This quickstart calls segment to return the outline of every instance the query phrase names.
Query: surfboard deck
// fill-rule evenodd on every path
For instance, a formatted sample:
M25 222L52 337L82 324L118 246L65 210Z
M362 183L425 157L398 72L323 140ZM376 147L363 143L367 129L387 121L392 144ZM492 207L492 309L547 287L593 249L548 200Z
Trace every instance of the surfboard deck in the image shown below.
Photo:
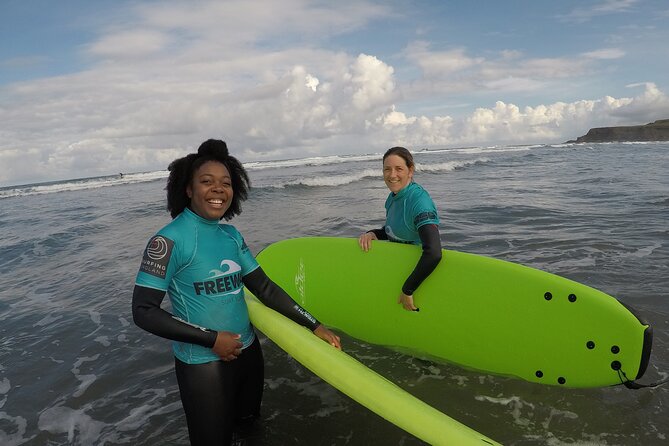
M434 445L456 445L470 446L498 445L500 444L464 425L413 396L385 378L365 366L344 352L338 350L321 340L308 330L262 304L247 289L246 300L252 324L291 356L324 380L353 399L389 421L420 439Z
M630 379L639 379L647 367L652 341L652 329L616 299L598 290L556 275L521 265L484 256L445 250L440 264L414 294L414 301L420 312L405 311L397 302L401 286L414 267L421 253L420 247L374 240L371 250L365 254L359 247L356 238L306 237L281 241L268 246L258 254L257 259L267 274L299 303L322 322L363 341L395 348L422 357L441 360L484 372L517 377L531 382L570 387L597 387L621 384L621 370Z

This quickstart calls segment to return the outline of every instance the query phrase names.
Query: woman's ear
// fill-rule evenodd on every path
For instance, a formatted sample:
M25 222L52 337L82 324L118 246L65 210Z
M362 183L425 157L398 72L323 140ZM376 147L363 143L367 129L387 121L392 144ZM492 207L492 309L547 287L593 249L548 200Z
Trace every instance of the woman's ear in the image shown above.
M192 189L190 185L190 183L186 188L186 193L189 199L192 199Z

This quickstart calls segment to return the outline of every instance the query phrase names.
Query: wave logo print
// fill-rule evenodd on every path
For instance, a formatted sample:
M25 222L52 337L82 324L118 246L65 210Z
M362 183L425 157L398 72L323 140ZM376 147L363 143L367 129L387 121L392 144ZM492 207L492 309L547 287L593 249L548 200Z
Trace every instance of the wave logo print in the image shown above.
M295 286L298 293L301 299L301 303L303 306L306 302L305 288L306 282L306 276L304 263L302 258L300 258L297 272L295 276Z
M219 270L211 270L209 274L212 274L211 279L215 279L221 277L229 276L235 273L239 273L241 270L241 266L235 262L231 260L222 260L220 264L220 268L224 268L227 267L227 270L223 271ZM241 286L239 288L233 291L224 294L237 294L241 292ZM241 273L236 275L241 278ZM233 280L234 283L238 281Z
M227 295L238 294L242 292L243 281L242 280L241 266L232 260L222 260L220 264L220 269L214 269L209 271L210 275L207 279L201 282L193 282L194 292L198 295L204 294L209 295L216 295L223 296Z
M153 239L147 248L146 253L149 258L153 260L159 260L164 258L167 254L169 250L168 243L162 236L158 236L153 238Z

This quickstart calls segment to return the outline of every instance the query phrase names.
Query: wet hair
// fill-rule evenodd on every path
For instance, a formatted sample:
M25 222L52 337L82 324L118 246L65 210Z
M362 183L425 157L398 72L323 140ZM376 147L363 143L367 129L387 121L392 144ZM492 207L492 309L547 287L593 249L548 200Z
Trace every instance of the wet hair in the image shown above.
M408 168L411 168L415 166L414 160L412 155L409 150L403 147L398 146L390 148L386 151L383 157L383 162L389 155L396 155L404 159Z
M190 199L187 194L187 188L191 183L194 173L204 164L209 161L215 161L224 165L230 174L233 192L233 198L230 206L222 217L229 220L242 212L241 202L247 199L249 190L251 186L248 175L242 164L234 157L229 154L226 143L221 140L209 139L200 145L197 152L175 160L171 162L168 168L170 172L166 188L167 192L167 208L173 218L180 214L184 209L190 205Z

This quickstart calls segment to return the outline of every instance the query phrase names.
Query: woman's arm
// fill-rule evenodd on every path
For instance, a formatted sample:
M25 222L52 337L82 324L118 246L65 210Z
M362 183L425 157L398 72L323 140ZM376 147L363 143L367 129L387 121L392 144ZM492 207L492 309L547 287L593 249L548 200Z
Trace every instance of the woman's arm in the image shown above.
M253 271L243 277L244 284L262 303L287 317L295 322L308 328L313 331L321 324L312 315L298 304L280 287L268 277L260 266Z
M385 227L384 227L380 229L374 229L366 232L369 233L373 233L379 241L380 240L388 240L388 237L385 231Z
M295 322L308 328L313 331L315 335L327 342L336 348L341 350L341 345L340 338L320 323L306 310L298 304L280 287L268 277L261 267L255 268L255 270L243 277L244 285L265 305L277 311Z
M424 280L429 276L439 263L442 257L442 251L440 237L437 225L431 224L421 226L418 230L422 245L422 254L418 261L416 266L405 282L402 288L402 293L410 297Z
M360 235L359 240L358 238L359 245L363 251L368 252L371 247L372 240L387 240L388 238L383 227L380 229L376 229L368 231Z
M133 292L132 307L133 320L137 326L151 333L171 340L201 345L212 349L218 336L216 331L192 325L176 318L171 314L160 307L166 293L161 290L136 285Z

